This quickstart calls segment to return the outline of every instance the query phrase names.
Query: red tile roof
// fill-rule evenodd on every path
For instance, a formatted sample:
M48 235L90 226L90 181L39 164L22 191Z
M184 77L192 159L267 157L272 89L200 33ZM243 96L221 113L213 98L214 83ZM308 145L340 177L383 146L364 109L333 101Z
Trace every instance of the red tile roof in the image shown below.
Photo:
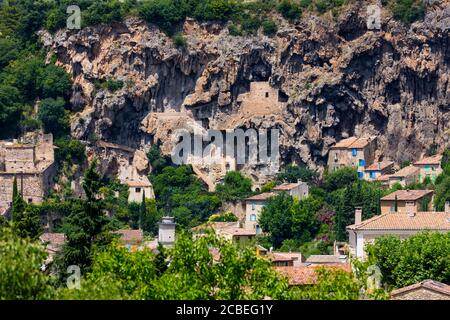
M358 139L355 137L351 137L349 138L348 138L341 140L335 144L332 148L347 148Z
M276 196L276 194L272 192L268 192L260 194L247 198L246 200L249 201L265 201L270 198Z
M440 164L442 159L442 155L435 155L433 156L427 157L420 160L414 163L414 165L438 165Z
M43 242L48 243L52 245L61 245L64 243L65 239L65 234L63 233L44 233L38 238Z
M450 215L443 212L419 212L412 216L406 213L390 213L379 215L363 221L360 224L347 226L347 229L352 230L411 230L450 231Z
M127 243L132 242L142 242L144 237L143 232L142 230L123 229L113 232L120 235L120 241Z
M380 199L383 201L394 201L396 197L398 201L415 201L420 199L433 193L433 190L398 190Z
M296 183L284 183L280 185L273 188L273 191L288 191L293 189L299 186L301 184L298 182Z
M366 171L380 171L384 170L389 167L394 165L394 162L390 161L381 161L383 162L378 162L374 163L371 165L365 168Z
M365 147L369 144L369 140L365 138L359 138L348 147L351 148L361 149Z
M404 293L415 290L420 288L424 288L441 293L450 297L450 285L445 284L437 281L431 280L424 280L424 281L408 286L394 290L391 293L391 297L395 297Z
M376 177L376 181L388 181L391 175L387 174L386 175L382 175L377 178Z
M287 278L290 285L309 285L313 284L317 282L317 275L316 270L319 268L327 268L338 270L342 270L347 272L351 272L351 267L349 263L345 264L341 264L322 266L305 265L303 266L280 266L273 267L279 274Z
M402 178L416 174L418 174L419 168L410 165L398 171L393 174L391 174L391 177L398 177Z

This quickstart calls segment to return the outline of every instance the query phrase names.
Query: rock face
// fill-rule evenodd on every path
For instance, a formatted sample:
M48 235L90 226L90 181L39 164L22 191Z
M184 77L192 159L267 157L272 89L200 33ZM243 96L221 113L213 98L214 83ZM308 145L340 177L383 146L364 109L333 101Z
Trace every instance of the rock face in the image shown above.
M164 130L171 130L185 124L199 123L204 129L263 128L276 128L280 130L281 163L303 163L314 169L323 170L330 146L344 137L368 134L378 136L378 153L399 162L417 157L432 145L442 148L450 144L450 4L446 0L429 6L425 19L408 27L393 19L389 11L382 10L382 30L367 30L367 6L361 1L345 9L338 18L305 16L293 26L274 14L278 27L277 36L234 37L229 35L227 25L209 23L201 24L187 18L183 32L188 44L185 48L176 48L170 38L153 26L133 17L119 24L86 28L76 33L61 31L53 36L42 31L41 37L50 54L55 54L59 64L72 74L74 81L72 101L74 111L78 112L72 122L72 135L88 141L92 136L102 140L143 150L158 139L164 143L171 137ZM244 109L239 97L248 97L252 83L268 83L279 95L273 112L253 112L249 103ZM109 79L124 81L123 88L114 92L96 87L94 83ZM258 173L258 168L249 166L244 169L259 183L267 178ZM159 122L154 115L179 113L181 119ZM138 168L146 168L146 163L139 163Z

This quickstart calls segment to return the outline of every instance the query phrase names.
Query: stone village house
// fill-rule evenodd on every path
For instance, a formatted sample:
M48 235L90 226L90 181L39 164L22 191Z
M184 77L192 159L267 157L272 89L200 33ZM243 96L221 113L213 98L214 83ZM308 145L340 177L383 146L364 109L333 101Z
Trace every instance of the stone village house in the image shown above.
M411 211L399 213L385 213L362 221L362 208L355 208L355 223L346 227L349 234L349 244L350 253L360 259L364 259L366 255L364 248L367 243L373 242L376 238L387 235L392 235L397 236L403 239L423 231L441 232L445 233L450 232L450 201L446 202L444 212L435 212L429 211L425 212L415 211L413 206L410 207Z
M55 173L54 166L54 153L53 138L52 134L46 134L40 133L33 136L26 136L20 141L0 141L0 208L8 208L12 205L13 181L16 176L18 188L26 202L37 204L42 203L44 198L48 193L52 185L52 179Z

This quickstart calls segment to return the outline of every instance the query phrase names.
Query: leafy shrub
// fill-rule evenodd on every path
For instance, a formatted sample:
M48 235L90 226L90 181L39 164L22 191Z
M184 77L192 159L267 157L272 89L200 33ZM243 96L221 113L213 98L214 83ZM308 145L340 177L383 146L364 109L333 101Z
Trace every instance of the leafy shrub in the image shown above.
M122 80L118 80L108 79L106 82L106 87L107 87L109 91L114 92L121 89L123 87L124 83Z
M277 26L275 22L270 20L268 22L267 20L262 23L262 25L264 34L268 36L272 36L272 35L276 34L277 30L278 30Z
M423 18L425 14L425 6L423 0L391 0L387 1L384 1L392 11L395 18L400 20L406 24L410 24L414 22Z
M228 31L229 29L229 34L232 36L241 36L242 34L242 33L238 27L237 25L233 24L229 26Z
M180 33L178 33L174 35L172 39L173 39L174 44L177 48L181 48L186 47L186 40L182 34Z
M293 2L289 0L282 0L278 6L278 10L281 15L286 19L290 21L293 21L299 18L302 12L300 6L296 3Z

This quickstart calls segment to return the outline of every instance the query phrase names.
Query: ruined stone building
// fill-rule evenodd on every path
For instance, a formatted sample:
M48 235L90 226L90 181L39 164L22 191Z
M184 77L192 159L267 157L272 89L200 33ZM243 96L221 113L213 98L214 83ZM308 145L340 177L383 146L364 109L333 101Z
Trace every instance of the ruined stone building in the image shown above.
M18 190L22 192L24 200L29 203L42 203L43 199L51 188L54 171L54 153L53 138L52 134L35 133L26 135L19 140L5 141L0 141L0 208L7 208L11 206L12 201L13 185L14 177L18 178L17 179Z

